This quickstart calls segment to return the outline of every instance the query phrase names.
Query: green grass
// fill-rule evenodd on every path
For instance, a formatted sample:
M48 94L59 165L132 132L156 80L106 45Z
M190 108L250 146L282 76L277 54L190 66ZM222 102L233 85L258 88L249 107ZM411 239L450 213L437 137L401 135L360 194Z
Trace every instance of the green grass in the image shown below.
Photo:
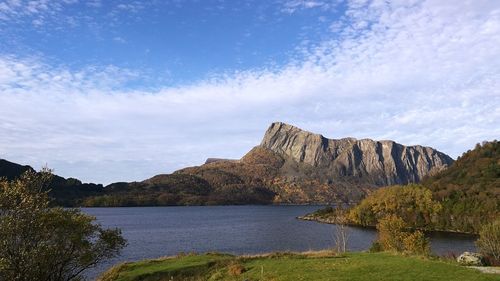
M194 280L330 280L368 280L372 281L381 280L472 280L477 281L500 280L500 275L486 274L450 262L419 257L411 257L386 253L351 253L340 256L331 255L323 252L303 254L275 254L251 257L236 257L228 255L215 254L193 255L123 264L113 268L103 275L102 281L125 281ZM245 268L243 273L234 273L229 269L236 266Z

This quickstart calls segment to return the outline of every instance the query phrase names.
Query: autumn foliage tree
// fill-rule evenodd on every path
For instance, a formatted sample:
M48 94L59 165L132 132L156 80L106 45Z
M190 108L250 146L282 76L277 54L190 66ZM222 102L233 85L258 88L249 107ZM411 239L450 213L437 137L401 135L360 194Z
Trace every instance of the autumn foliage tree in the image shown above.
M0 181L0 280L25 281L39 280L56 281L83 280L82 273L86 270L97 265L101 261L116 256L126 243L119 229L105 229L94 223L95 218L87 215L76 209L51 208L49 198L45 190L51 189L46 184L50 182L51 174L47 168L39 172L27 171L18 180L9 181L4 179Z
M377 225L378 237L377 243L379 243L383 250L387 251L407 253L411 254L428 255L430 252L430 245L428 240L424 235L422 231L410 229L405 221L400 217L391 214L381 219Z
M396 215L403 219L405 223L415 228L425 229L432 228L433 224L437 217L441 209L441 205L437 201L433 200L433 195L430 190L422 186L414 184L403 186L392 186L379 189L363 200L349 211L349 219L354 223L367 226L373 226L377 224L379 220L387 216Z

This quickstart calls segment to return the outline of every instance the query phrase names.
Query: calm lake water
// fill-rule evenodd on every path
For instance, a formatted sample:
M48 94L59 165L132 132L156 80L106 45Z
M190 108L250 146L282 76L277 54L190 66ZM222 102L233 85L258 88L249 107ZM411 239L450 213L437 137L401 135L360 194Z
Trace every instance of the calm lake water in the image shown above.
M334 225L299 220L295 217L318 210L322 206L201 206L199 207L146 207L124 208L82 208L84 212L96 217L99 223L106 227L121 228L124 236L128 241L128 245L119 257L88 273L88 277L92 279L112 265L119 262L174 255L180 252L200 252L214 251L238 254L251 254L275 251L295 251L318 250L330 248L334 245L333 239ZM473 237L463 235L442 233L430 235L433 252L439 254L453 253L475 250ZM374 229L350 228L348 246L351 251L360 251L368 249L377 235Z

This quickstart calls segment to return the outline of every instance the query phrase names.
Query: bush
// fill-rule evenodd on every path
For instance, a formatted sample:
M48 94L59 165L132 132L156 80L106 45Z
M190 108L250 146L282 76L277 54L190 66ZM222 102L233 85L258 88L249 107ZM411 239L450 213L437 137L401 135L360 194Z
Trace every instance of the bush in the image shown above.
M430 245L428 240L421 231L411 231L403 219L395 215L388 215L380 220L377 225L378 235L378 241L380 248L386 251L401 252L412 254L427 255L430 253ZM372 247L378 247L373 245L372 245Z
M384 250L388 251L403 252L404 250L404 238L407 236L405 231L407 227L406 223L399 217L395 215L390 215L381 219L377 225L378 235L378 241Z
M500 261L500 219L498 219L493 222L484 225L481 229L479 233L479 238L476 243L480 250L484 255L493 257L493 260Z
M238 262L234 262L228 266L228 273L232 276L236 276L240 275L246 271L245 267L242 264Z
M383 250L381 245L378 241L374 241L370 247L369 250L370 254L371 253L381 252Z
M430 254L430 244L428 240L422 231L416 231L412 233L409 233L403 240L404 248L405 252L415 254L421 255L425 255L426 256Z
M356 206L349 210L349 218L352 223L368 226L375 225L383 218L389 215L396 215L404 220L410 226L415 228L426 229L433 228L435 220L441 209L441 204L433 199L433 195L430 190L420 185L411 184L406 186L393 186L381 188L377 190L363 200Z

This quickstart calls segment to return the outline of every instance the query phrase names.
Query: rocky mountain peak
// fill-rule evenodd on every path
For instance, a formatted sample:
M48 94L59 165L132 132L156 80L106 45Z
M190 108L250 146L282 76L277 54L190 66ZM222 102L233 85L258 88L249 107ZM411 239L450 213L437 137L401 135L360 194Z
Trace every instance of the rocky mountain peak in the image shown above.
M290 160L313 167L316 172L329 180L335 180L348 178L359 179L378 185L403 184L420 181L424 177L439 172L453 163L453 159L447 155L432 148L420 146L407 146L388 140L378 141L370 139L363 139L359 140L354 138L328 139L319 134L312 133L282 122L274 122L268 129L265 134L260 146L271 150Z

